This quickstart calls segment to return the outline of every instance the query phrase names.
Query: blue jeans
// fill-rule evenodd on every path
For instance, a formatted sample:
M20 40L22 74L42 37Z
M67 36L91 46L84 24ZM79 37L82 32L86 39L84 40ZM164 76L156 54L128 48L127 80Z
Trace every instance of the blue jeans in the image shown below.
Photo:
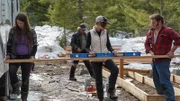
M174 91L173 86L170 80L170 75L171 75L169 70L170 64L170 59L165 59L159 62L153 62L152 67L153 74L153 78L154 84L158 94L162 94L165 95L166 99L166 101L175 101Z

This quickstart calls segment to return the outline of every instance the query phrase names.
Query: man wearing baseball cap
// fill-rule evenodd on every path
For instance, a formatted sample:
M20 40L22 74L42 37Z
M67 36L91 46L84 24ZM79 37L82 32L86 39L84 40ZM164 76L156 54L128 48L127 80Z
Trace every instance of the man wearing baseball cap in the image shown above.
M78 32L72 35L71 41L70 45L71 44L72 49L72 53L82 53L86 52L84 50L86 46L86 35L85 31L86 29L86 25L83 23L81 23L78 27L78 29L77 27ZM78 60L74 60L70 70L69 80L76 81L78 80L75 78L75 72L77 65L79 61ZM94 72L93 74L91 63L87 60L85 60L83 61L87 68L92 78L94 78Z
M87 39L86 51L90 53L88 54L95 55L95 53L107 53L111 52L115 54L113 55L117 55L117 51L113 50L113 49L110 42L108 33L107 32L106 27L109 23L106 17L102 16L98 16L97 18L96 16L96 23L94 27L88 32ZM113 60L109 59L105 61L92 61L92 67L94 71L95 75L96 83L97 93L99 100L99 101L103 101L104 97L103 87L102 74L102 66L104 66L109 70L111 74L109 78L109 82L108 86L107 95L110 99L116 100L118 98L115 94L115 86L118 74L118 68L116 64L115 64Z
M99 15L101 16L96 17L96 23L101 23L110 24L107 19L106 17Z

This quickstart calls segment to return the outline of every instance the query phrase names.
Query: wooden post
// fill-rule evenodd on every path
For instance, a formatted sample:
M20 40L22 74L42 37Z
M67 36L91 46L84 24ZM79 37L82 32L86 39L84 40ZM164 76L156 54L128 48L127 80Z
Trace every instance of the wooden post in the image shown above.
M120 78L123 78L124 74L124 59L120 59L120 63L119 68Z

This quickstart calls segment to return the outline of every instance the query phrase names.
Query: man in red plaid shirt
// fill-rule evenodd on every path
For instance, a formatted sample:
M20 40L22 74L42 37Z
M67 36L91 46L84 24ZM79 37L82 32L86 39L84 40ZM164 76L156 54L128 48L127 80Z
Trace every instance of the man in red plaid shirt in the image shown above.
M152 62L153 80L158 94L162 94L165 95L167 101L175 101L173 85L170 80L170 72L169 70L171 58L175 57L174 56L174 52L180 45L180 35L172 29L167 27L163 26L164 22L164 17L158 14L154 14L150 16L150 17L152 29L150 29L147 33L145 44L146 53L150 53L152 55L169 55L169 58L163 58L153 59ZM172 46L173 43L173 48Z

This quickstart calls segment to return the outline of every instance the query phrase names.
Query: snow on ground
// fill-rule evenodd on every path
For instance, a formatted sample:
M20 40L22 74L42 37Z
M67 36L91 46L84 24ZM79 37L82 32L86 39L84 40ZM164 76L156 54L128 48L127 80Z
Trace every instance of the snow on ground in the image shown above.
M63 48L59 46L59 41L61 37L63 34L63 29L55 26L52 27L48 25L43 25L45 26L40 27L42 26L37 26L36 25L35 30L37 34L38 44L38 50L36 55L36 59L37 58L45 56L48 56L50 58L56 58L59 53L64 51L64 49Z

